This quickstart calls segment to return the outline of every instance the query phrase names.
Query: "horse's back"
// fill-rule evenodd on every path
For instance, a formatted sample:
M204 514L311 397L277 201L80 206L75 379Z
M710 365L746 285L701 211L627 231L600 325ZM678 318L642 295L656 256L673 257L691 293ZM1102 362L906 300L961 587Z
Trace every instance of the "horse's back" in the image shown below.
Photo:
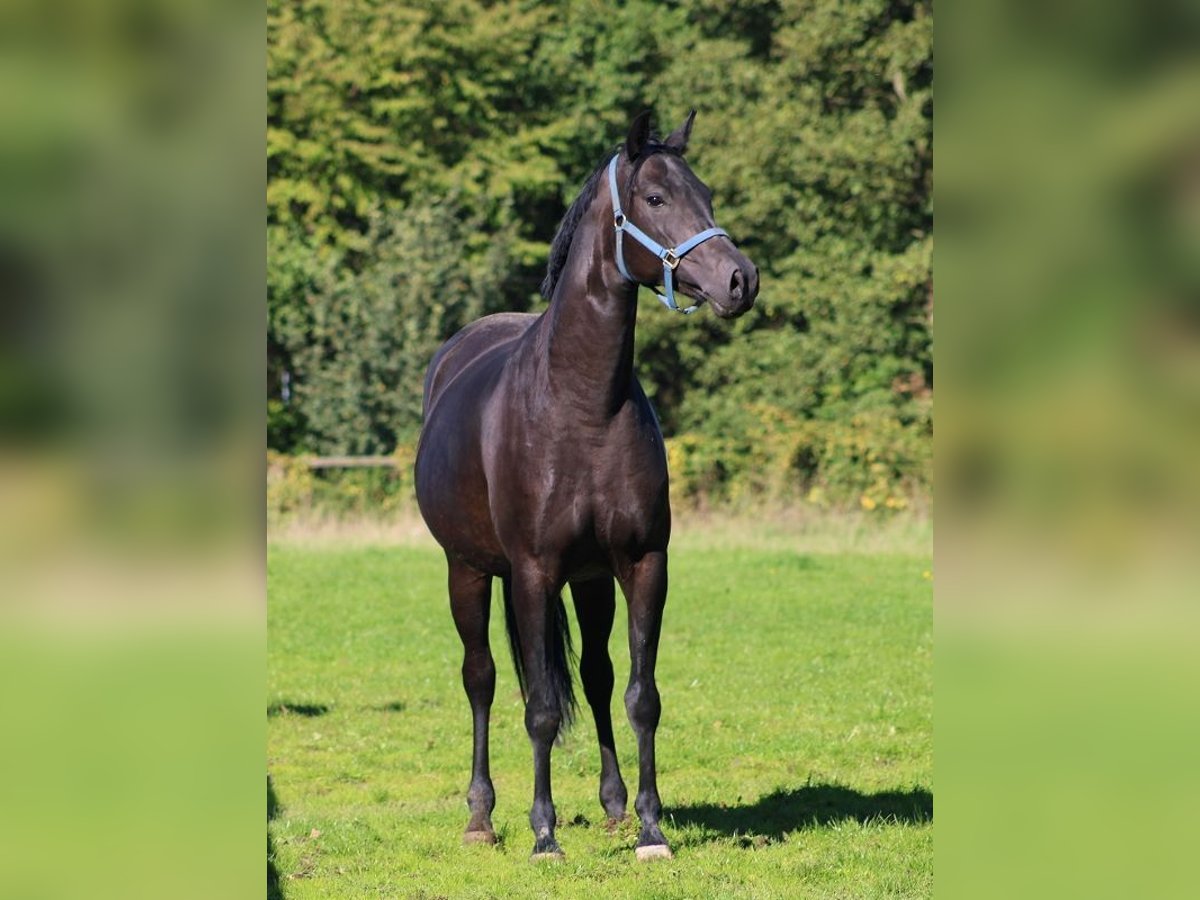
M475 360L488 351L522 336L539 316L531 313L504 312L487 316L472 323L458 332L443 344L435 354L427 370L424 387L423 412L427 418L433 406L447 385Z

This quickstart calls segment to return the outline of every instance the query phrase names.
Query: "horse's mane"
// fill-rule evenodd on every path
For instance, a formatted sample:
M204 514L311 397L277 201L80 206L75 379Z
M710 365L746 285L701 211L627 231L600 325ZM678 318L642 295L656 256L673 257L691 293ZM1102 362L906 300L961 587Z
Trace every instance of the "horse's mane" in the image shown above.
M564 214L551 244L546 274L540 286L540 292L545 299L550 300L564 268L574 236L586 210L593 199L613 156L620 152L619 148L605 156L586 181L578 196ZM635 163L635 171L647 157L654 153L663 152L679 155L679 151L651 137Z
M551 244L546 274L539 289L543 297L550 300L566 262L572 241L585 212L594 197L608 165L617 151L613 151L605 156L598 166L588 177L580 193L563 216Z

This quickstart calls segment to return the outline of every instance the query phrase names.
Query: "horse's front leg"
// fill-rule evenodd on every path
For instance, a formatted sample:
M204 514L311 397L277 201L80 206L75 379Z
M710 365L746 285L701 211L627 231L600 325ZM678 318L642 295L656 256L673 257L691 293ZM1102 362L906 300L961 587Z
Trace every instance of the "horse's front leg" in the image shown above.
M656 659L667 590L667 555L665 551L647 553L628 569L621 579L629 610L630 677L625 696L626 709L637 739L639 758L639 785L635 805L642 826L636 848L637 859L671 858L672 854L660 826L661 804L656 785L655 734L661 711L660 697L655 680Z

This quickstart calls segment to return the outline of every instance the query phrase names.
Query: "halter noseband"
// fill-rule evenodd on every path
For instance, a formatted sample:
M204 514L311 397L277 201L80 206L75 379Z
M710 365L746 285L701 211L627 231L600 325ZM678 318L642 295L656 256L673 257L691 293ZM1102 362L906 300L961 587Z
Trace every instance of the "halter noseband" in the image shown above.
M673 248L665 248L628 220L621 207L616 176L617 165L620 157L619 153L612 158L608 168L608 177L613 207L617 266L623 277L629 281L641 284L631 276L625 265L622 252L623 234L627 232L638 242L663 262L663 279L666 295L654 291L656 297L669 309L686 315L695 312L703 301L686 308L680 308L675 301L673 272L687 253L711 238L728 235L724 229L713 227L702 231Z

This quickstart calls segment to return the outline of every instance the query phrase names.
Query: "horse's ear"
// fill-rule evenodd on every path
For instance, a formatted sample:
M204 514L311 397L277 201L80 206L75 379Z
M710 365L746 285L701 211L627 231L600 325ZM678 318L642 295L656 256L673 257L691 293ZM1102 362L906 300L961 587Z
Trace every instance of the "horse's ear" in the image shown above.
M665 145L676 150L682 155L686 150L696 113L696 109L692 109L682 125L665 140Z
M637 115L631 123L626 141L626 152L629 160L634 160L640 155L650 137L650 125L651 111L647 109Z

